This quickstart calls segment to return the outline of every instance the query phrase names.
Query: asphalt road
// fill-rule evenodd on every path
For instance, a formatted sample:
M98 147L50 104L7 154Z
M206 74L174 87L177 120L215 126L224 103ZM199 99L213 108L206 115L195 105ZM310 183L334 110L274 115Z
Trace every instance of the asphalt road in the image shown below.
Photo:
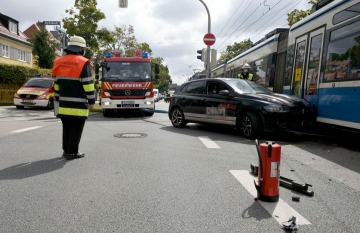
M229 128L189 124L183 129L174 129L166 114L155 113L153 117L145 117L140 113L118 114L106 119L100 113L92 114L86 122L80 146L86 154L85 158L66 162L61 156L61 123L47 110L19 110L9 107L0 107L0 195L1 199L0 218L0 232L278 232L284 232L278 220L291 218L294 209L301 220L299 232L359 232L360 176L360 157L357 149L334 137L302 136L292 134L280 135L266 135L258 141L274 140L281 145L281 175L301 183L309 183L315 196L311 197L280 187L280 203L267 204L256 200L246 184L257 178L249 176L250 165L259 162L254 141L246 139L236 131ZM168 105L162 101L156 104L157 109L166 110ZM293 201L292 196L300 196L300 202Z

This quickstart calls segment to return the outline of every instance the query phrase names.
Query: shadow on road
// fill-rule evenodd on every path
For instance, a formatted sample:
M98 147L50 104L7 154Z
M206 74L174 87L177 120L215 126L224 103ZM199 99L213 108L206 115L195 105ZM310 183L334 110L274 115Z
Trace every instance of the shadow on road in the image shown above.
M63 168L67 161L65 158L61 158L57 157L59 158L52 158L54 159L35 161L37 162L24 163L16 165L0 170L0 180L6 180L23 179L51 172Z

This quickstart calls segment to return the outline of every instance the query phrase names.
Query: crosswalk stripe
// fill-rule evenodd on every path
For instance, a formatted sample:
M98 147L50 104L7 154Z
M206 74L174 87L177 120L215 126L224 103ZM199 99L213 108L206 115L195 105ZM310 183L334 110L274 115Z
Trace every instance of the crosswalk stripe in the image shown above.
M306 219L302 216L294 209L283 200L280 197L278 202L265 202L258 200L258 201L269 213L278 223L282 223L289 220L293 216L297 218L299 225L310 225L311 223ZM245 170L230 170L230 172L247 190L254 198L257 197L257 191L254 184L254 180L257 181L257 177L252 176L249 171Z
M208 137L206 136L202 136L198 137L203 143L207 148L216 149L216 148L220 148L217 144Z
M10 132L13 133L18 133L27 131L39 128L44 127L42 126L33 126L35 127L31 127L18 130L12 131Z

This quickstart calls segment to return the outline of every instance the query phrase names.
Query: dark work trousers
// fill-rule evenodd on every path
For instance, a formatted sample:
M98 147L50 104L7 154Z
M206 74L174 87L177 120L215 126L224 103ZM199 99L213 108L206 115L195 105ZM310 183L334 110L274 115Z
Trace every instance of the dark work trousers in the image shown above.
M77 154L79 149L79 146L84 126L85 122L86 119L61 118L63 128L62 143L62 147L65 153L68 154Z

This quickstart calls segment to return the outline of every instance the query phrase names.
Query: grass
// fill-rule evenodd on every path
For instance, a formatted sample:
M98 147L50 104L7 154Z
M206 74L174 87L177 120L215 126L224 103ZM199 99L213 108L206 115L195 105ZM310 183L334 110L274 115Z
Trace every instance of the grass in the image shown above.
M97 103L96 103L93 108L94 109L90 109L90 112L102 112L102 110L101 106Z

